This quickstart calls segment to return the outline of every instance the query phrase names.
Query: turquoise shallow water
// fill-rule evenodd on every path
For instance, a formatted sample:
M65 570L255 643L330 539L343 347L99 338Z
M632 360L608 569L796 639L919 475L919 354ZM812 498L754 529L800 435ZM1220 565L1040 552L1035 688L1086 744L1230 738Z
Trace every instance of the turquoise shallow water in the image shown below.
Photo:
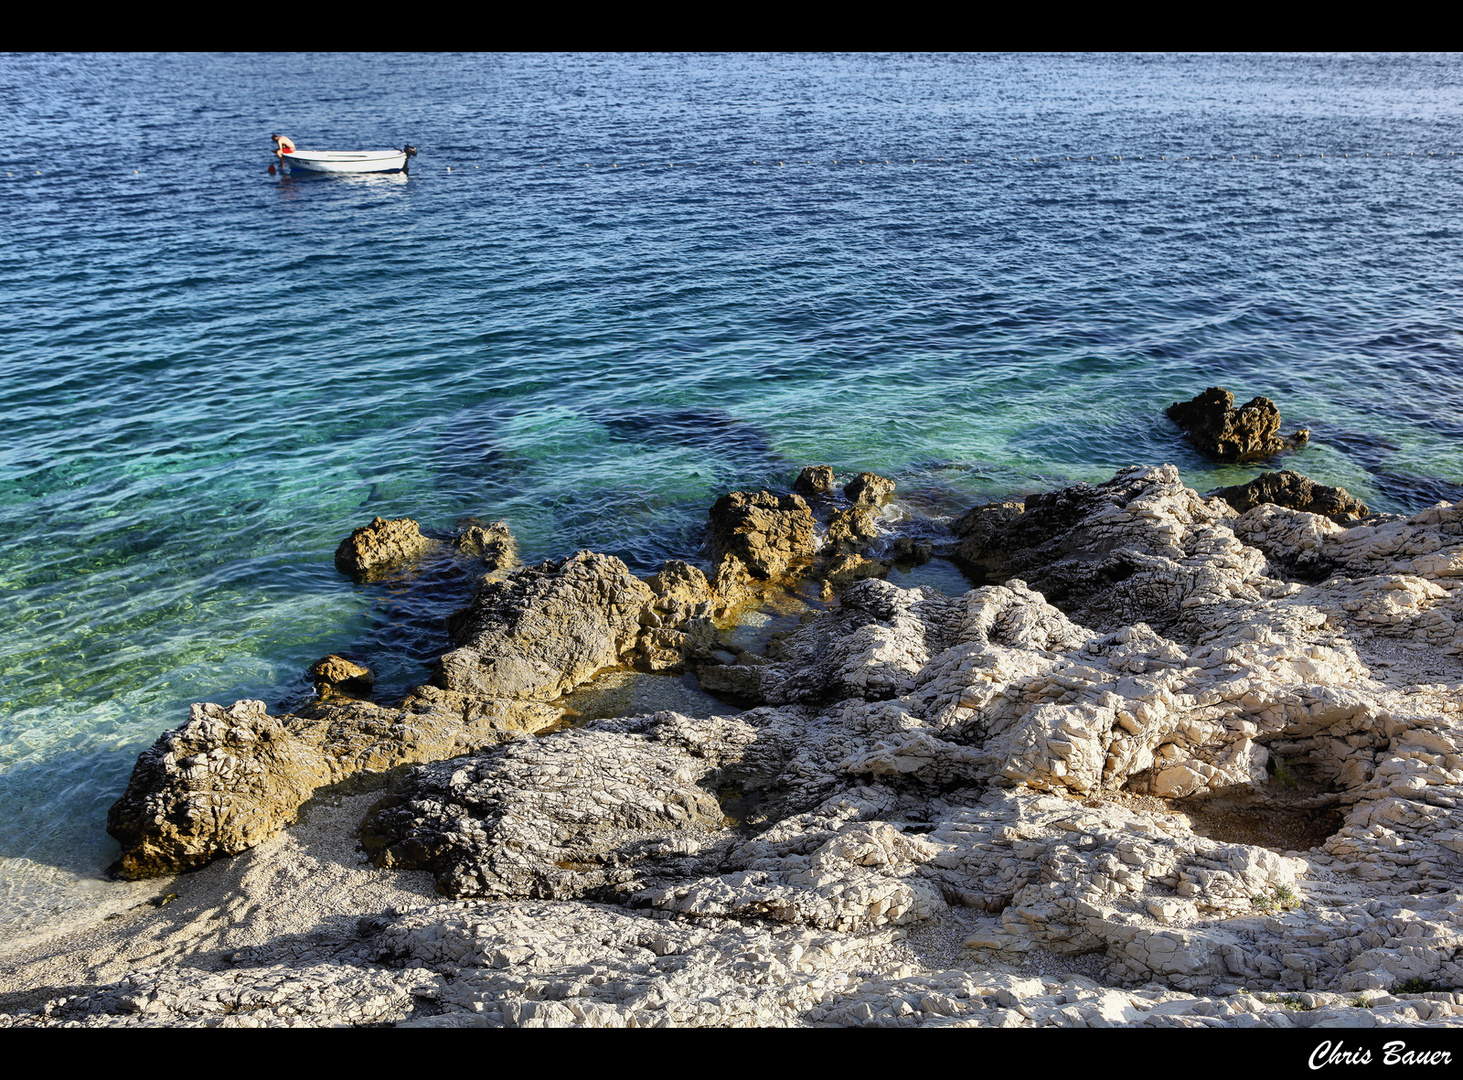
M469 516L507 519L530 560L593 545L645 572L694 551L708 505L730 488L786 483L808 462L894 475L912 506L930 514L1142 463L1174 462L1200 491L1258 471L1201 462L1161 414L1165 405L1216 384L1278 400L1288 424L1311 426L1313 445L1285 463L1389 510L1411 510L1463 492L1460 338L1463 58L1455 56L397 56L383 81L377 58L301 57L286 81L275 58L191 55L0 56L0 106L26 135L1 149L0 200L11 240L0 253L0 416L0 580L7 601L0 646L0 921L30 928L82 903L115 851L103 823L141 748L183 719L192 700L289 699L311 660L339 648L371 654L388 691L420 680L440 643L429 615L386 586L353 586L332 568L334 545L371 516L411 516L440 531ZM419 147L411 178L286 179L266 174L272 130L307 148Z

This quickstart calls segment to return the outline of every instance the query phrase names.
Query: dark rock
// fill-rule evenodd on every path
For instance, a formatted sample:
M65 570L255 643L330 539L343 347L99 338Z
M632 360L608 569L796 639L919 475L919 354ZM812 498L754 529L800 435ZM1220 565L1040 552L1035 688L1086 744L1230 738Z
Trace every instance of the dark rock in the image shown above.
M805 496L821 495L826 494L832 490L834 483L834 476L832 468L826 465L820 466L808 466L802 469L794 485L794 491Z
M1268 398L1257 396L1236 410L1232 393L1222 388L1212 387L1188 402L1175 402L1166 411L1166 415L1184 430L1189 442L1204 454L1226 462L1261 460L1309 441L1309 431L1301 428L1286 440L1279 435L1281 421L1278 406Z
M934 547L932 542L909 536L900 536L893 541L890 551L893 560L898 563L913 565L922 565L933 559Z
M1339 524L1353 524L1370 513L1366 505L1350 495L1344 488L1321 485L1294 471L1266 472L1245 484L1215 489L1207 494L1222 498L1238 513L1243 513L1257 505L1267 503L1326 516Z
M896 487L895 482L889 479L870 472L862 472L844 487L844 495L857 504L875 506L882 505L893 493Z
M374 581L383 578L399 565L417 559L439 543L422 535L416 522L410 519L384 519L377 516L370 524L356 529L338 546L335 555L336 568L359 581Z
M1020 501L1009 500L975 506L951 524L952 531L962 540L955 552L955 558L969 566L982 570L990 570L999 566L1006 558L1009 531L1008 527L1025 512L1025 504Z

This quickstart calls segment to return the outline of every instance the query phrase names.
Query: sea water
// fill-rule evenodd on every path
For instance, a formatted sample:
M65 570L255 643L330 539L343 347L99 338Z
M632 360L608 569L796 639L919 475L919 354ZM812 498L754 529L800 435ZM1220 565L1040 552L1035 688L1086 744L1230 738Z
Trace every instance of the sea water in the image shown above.
M1260 471L1202 461L1162 412L1212 385L1271 397L1312 442L1282 463L1394 512L1462 494L1463 56L527 55L96 55L0 57L0 110L12 123L0 170L0 418L0 923L11 936L53 925L106 895L102 871L118 854L104 823L140 752L200 700L298 700L310 662L340 649L369 657L386 698L424 679L444 641L439 620L395 585L353 585L331 563L337 542L370 518L408 516L443 534L467 518L506 520L529 562L592 546L650 574L668 557L694 557L708 506L726 490L787 485L806 463L893 476L909 513L954 514L976 502L1110 475L1124 464L1174 462L1201 492ZM273 131L308 149L419 148L410 175L314 179L268 173Z

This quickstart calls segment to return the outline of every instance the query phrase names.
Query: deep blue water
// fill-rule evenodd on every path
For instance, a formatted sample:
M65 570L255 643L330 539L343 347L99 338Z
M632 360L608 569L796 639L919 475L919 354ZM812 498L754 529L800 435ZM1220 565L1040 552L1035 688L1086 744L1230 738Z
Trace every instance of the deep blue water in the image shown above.
M199 700L289 699L309 662L339 648L371 653L388 689L420 681L437 642L388 586L353 586L332 567L338 540L374 516L410 516L439 531L468 516L507 519L530 561L592 545L646 573L694 550L707 507L726 489L788 483L804 463L895 476L911 511L934 514L1075 479L1103 480L1122 464L1173 461L1200 491L1258 472L1201 462L1162 413L1211 384L1270 397L1314 442L1284 463L1390 510L1412 510L1462 491L1463 56L393 56L385 79L379 57L0 56L0 109L24 137L5 140L0 192L8 242L0 251L0 578L6 603L0 642L0 923L29 928L85 902L115 851L103 823L139 752ZM300 179L267 174L272 131L310 150L418 146L411 177Z

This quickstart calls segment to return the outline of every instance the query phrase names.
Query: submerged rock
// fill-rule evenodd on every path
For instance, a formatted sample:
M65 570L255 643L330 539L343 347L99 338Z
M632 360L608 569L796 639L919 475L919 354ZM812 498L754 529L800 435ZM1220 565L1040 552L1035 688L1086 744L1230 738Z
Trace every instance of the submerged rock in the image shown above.
M1233 394L1223 388L1212 387L1188 402L1175 402L1166 411L1166 415L1184 430L1189 441L1204 454L1226 462L1261 460L1309 441L1309 431L1300 428L1288 440L1279 435L1281 421L1278 406L1268 398L1258 396L1236 409Z
M474 521L467 524L455 541L460 551L479 557L492 569L502 569L512 566L517 560L517 543L505 522L499 521L484 523Z

